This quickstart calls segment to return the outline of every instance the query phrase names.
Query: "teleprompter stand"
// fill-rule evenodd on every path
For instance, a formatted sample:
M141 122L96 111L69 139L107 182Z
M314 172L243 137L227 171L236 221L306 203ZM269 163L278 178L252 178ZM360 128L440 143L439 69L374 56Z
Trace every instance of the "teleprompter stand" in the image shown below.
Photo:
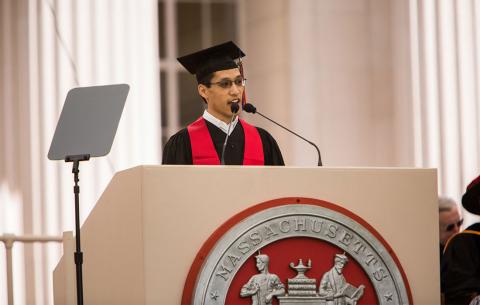
M74 176L75 222L76 250L74 254L74 260L76 267L76 283L77 305L83 305L83 276L82 272L83 256L81 249L80 220L80 205L79 198L80 188L78 184L79 180L79 166L81 161L87 161L92 157L106 156L110 151L126 100L130 86L123 84L113 85L76 88L69 91L57 125L48 155L49 160L62 160L73 163L72 172Z
M83 255L81 248L80 220L79 198L80 188L78 184L79 180L79 165L81 161L87 161L91 158L89 154L82 155L78 155L70 156L65 157L65 162L73 162L72 172L74 175L74 187L73 187L75 202L75 228L76 250L74 254L74 259L76 267L76 282L77 300L77 304L83 305L83 277L82 273Z

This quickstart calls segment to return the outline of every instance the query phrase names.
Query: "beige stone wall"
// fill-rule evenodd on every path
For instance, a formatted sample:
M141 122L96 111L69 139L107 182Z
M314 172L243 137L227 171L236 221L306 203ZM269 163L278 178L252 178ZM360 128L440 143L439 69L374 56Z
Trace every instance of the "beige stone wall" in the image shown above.
M247 55L245 72L248 79L247 88L248 101L257 106L257 110L277 121L291 127L291 122L289 114L291 105L290 101L291 91L290 58L289 35L289 1L284 0L248 1L243 4L243 42ZM273 134L280 146L286 160L292 160L291 143L292 138L281 129L273 126L270 122L247 113L244 117L256 125L264 128Z
M345 166L386 166L411 165L413 148L408 136L408 117L398 117L408 112L409 101L405 99L406 88L401 86L408 78L408 63L393 49L400 47L407 48L405 37L409 33L401 30L409 24L401 19L407 8L405 3L379 0L339 1L318 1L312 0L286 1L247 1L244 7L243 27L248 59L247 63L248 89L250 100L255 102L259 110L285 124L320 146L325 164ZM315 165L317 152L307 144L287 134L282 130L257 117L254 121L272 132L280 144L288 164L303 165ZM401 104L397 103L397 96L402 96Z

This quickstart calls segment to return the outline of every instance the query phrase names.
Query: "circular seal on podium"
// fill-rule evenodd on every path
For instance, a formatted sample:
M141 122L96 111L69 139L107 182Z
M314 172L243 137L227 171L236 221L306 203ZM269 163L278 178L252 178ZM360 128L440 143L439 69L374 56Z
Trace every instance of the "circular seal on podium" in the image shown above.
M364 220L350 211L332 203L320 200L307 198L281 198L256 205L235 215L214 232L199 251L190 269L185 285L181 304L206 305L230 304L234 305L249 304L257 305L276 304L284 305L299 304L323 304L327 305L368 304L388 305L397 304L413 304L408 282L400 263L393 250L377 231Z

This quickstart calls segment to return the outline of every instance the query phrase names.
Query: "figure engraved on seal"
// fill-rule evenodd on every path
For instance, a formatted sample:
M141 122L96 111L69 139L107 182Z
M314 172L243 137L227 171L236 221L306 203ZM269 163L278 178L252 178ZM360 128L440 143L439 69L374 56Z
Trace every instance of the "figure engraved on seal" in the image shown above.
M260 254L255 256L257 269L260 273L251 277L249 281L242 287L240 294L241 297L247 297L251 296L252 300L252 305L270 305L274 296L284 295L285 291L284 286L277 275L269 273L269 256L264 254Z
M356 305L359 299L363 296L364 290L364 285L361 285L357 288L347 282L346 281L343 275L343 269L348 261L347 255L343 254L336 254L334 258L334 266L324 274L321 280L319 290L319 296L324 297L326 301L326 305Z

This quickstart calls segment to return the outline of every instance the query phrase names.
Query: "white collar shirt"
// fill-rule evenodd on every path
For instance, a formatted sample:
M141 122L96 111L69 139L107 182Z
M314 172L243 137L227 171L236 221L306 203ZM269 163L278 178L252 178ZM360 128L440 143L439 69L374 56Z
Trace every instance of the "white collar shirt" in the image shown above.
M225 133L229 135L232 133L238 122L238 116L235 116L235 118L231 124L226 123L210 114L206 109L203 114L203 118L207 121L211 123L220 129ZM229 125L231 125L230 128L229 130Z

